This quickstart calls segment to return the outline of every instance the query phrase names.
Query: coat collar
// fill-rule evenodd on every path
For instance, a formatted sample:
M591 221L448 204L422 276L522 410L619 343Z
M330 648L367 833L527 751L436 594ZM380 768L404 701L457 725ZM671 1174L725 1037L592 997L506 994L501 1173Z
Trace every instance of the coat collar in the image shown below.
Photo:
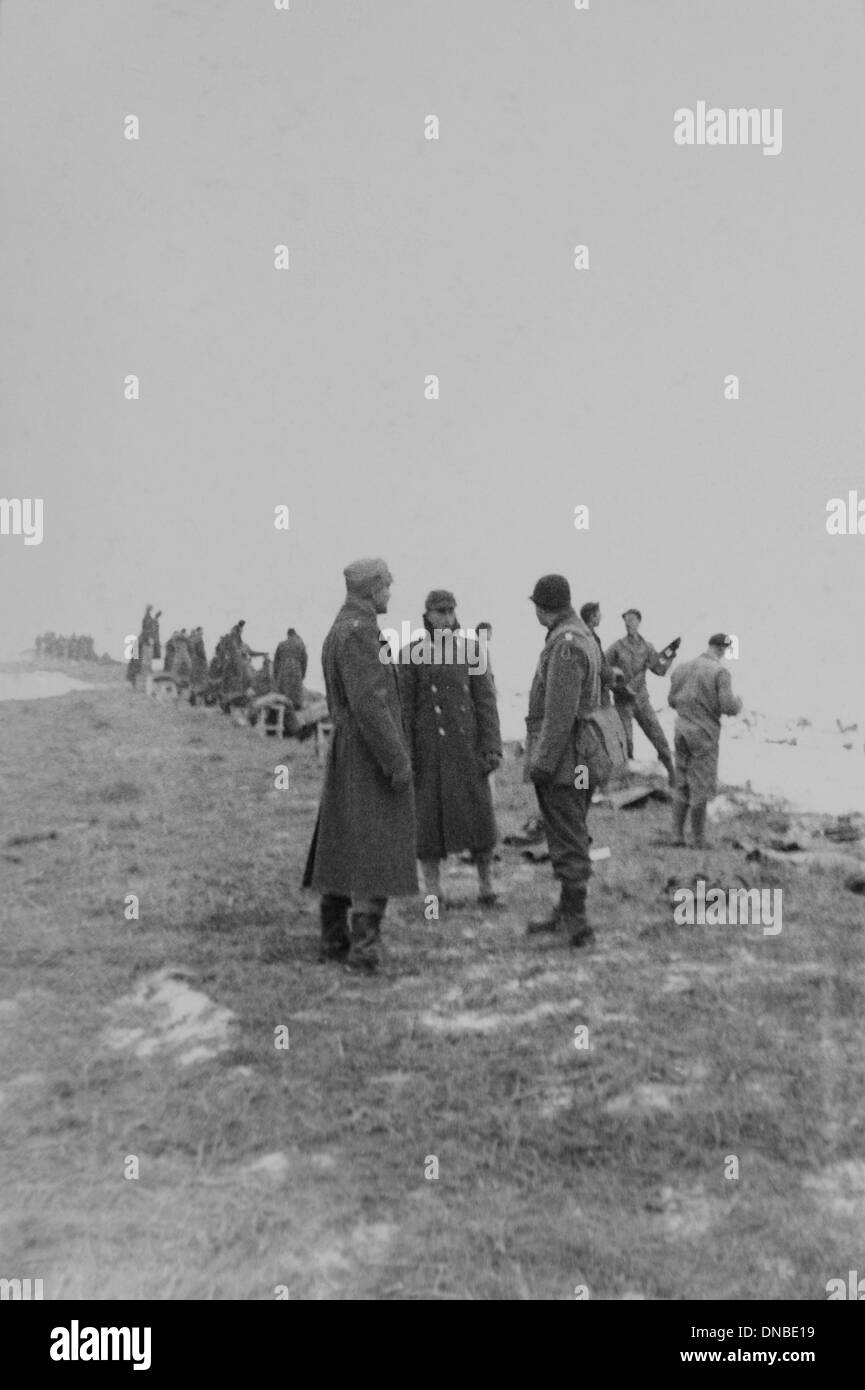
M348 595L343 603L342 612L360 616L377 621L377 614L372 600L355 595Z
M552 643L565 630L577 631L581 635L591 636L591 631L571 607L560 615L553 627L549 629L546 644Z

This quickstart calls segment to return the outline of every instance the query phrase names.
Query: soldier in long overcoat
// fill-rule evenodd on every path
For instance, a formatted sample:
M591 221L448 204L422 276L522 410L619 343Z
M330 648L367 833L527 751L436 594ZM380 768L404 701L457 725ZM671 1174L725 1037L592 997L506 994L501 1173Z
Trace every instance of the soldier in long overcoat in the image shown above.
M274 688L289 700L296 710L303 707L303 681L307 671L308 656L305 644L294 628L289 628L285 639L278 644L274 656L273 670Z
M324 642L322 661L329 711L333 724L318 819L303 884L321 892L321 959L342 960L352 969L370 972L378 967L381 922L389 896L413 896L417 891L414 800L411 764L403 723L397 675L380 635L376 614L387 612L392 580L384 560L359 560L345 568L347 596Z
M422 865L426 892L443 904L440 883L440 864L450 853L471 850L478 871L481 903L490 907L498 900L490 878L497 831L489 778L502 760L502 745L494 685L485 661L485 644L457 634L456 600L450 591L442 589L428 593L423 620L425 636L400 652L399 672L404 720L413 762L417 826L417 853Z

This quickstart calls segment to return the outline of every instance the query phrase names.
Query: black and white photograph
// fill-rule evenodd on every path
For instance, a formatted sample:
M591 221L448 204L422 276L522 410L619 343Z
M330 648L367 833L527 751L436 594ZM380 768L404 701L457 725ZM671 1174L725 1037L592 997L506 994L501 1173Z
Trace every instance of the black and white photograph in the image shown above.
M865 1299L865 11L859 0L5 0L0 3L0 920L0 1301L65 1305L28 1364L112 1361L161 1374L157 1305L325 1302L570 1302L577 1345L602 1304L678 1305L666 1363L821 1361L811 1304ZM610 1326L626 1345L641 1311L619 1308ZM267 1328L297 1328L287 1310Z

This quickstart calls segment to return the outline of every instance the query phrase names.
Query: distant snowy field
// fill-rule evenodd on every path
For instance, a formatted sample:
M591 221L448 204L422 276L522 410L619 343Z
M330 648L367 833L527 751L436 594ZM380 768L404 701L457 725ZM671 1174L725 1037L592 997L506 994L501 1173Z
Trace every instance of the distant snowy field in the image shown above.
M720 781L732 786L750 786L754 792L787 800L795 810L834 814L857 811L865 815L865 721L859 721L857 730L843 733L831 728L823 717L806 726L800 720L775 718L745 710L740 717L723 720L719 769ZM528 695L500 692L499 706L503 735L506 739L524 739ZM654 759L654 751L639 729L635 729L635 759L649 763ZM675 716L672 709L654 706L672 747ZM795 745L785 741L795 739Z
M58 696L74 690L85 690L94 688L91 684L68 676L61 672L45 671L34 671L18 673L0 673L0 701L9 700L20 700Z

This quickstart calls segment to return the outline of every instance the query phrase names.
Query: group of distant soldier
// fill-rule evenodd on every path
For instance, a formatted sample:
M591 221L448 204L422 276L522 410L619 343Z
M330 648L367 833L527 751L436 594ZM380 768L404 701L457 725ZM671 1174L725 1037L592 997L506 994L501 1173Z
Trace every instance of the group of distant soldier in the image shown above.
M74 634L65 636L49 632L36 637L34 645L37 658L45 657L85 661L96 661L100 659L95 651L94 640L91 636Z
M303 882L320 893L320 961L341 963L355 972L374 973L379 966L381 926L389 897L417 895L419 860L426 890L424 913L436 916L449 905L441 890L440 867L449 854L468 851L477 868L480 905L491 910L500 903L492 878L497 831L490 780L503 757L495 689L488 661L478 659L483 634L464 634L461 644L439 640L459 632L455 596L445 588L429 592L424 605L424 634L418 649L389 656L376 620L388 610L392 577L384 560L356 560L345 569L347 597L324 642L322 659L332 731L321 801ZM673 844L683 845L688 814L695 847L704 845L706 806L716 790L721 715L740 711L723 658L731 639L721 632L710 637L707 650L675 671L668 699L676 712L675 763L646 691L646 671L664 675L677 656L680 638L659 652L638 633L643 616L634 608L623 613L626 634L605 651L598 636L600 605L591 602L575 613L566 577L546 574L529 597L547 634L530 691L524 776L534 787L560 897L547 916L529 921L528 934L557 933L575 947L587 947L595 937L585 910L591 866L587 819L591 802L617 772L627 775L635 720L650 738L673 786Z
M293 627L288 629L286 636L278 645L272 659L268 652L253 649L244 638L245 620L241 619L218 640L212 660L208 660L202 627L175 629L165 643L163 673L171 677L178 689L188 694L192 703L218 704L226 713L269 695L279 695L294 710L302 709L304 701L303 683L307 670L308 656L305 644ZM150 603L146 608L136 646L127 668L127 679L134 688L139 676L151 674L153 661L162 657L159 627L160 610L154 613ZM262 666L257 671L252 663L257 658L263 658Z

